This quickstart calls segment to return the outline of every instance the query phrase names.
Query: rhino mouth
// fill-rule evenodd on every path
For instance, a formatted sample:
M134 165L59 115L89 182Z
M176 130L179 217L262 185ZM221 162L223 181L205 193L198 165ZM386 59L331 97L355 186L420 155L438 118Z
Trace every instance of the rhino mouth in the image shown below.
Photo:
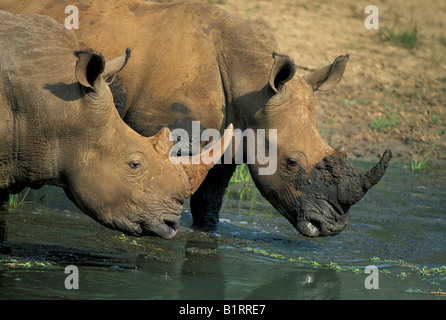
M296 227L299 233L307 237L331 236L334 236L342 232L347 225L347 218L345 223L341 226L336 226L331 224L327 224L323 221L317 220L307 220L299 223Z
M171 239L176 236L180 228L180 219L184 202L183 197L176 196L165 198L157 207L150 207L133 218L116 221L114 223L114 228L120 230L126 234L139 237L146 236L157 236L166 239Z
M111 224L103 224L112 229L118 230L128 235L137 237L148 236L156 236L160 237L164 239L171 239L176 236L178 232L180 227L179 216L172 214L168 214L161 216L158 222L151 221L149 222L143 222L115 221Z
M129 234L140 237L143 236L156 236L160 237L164 239L171 239L176 236L179 230L180 226L179 216L174 214L165 214L160 217L158 223L154 223L152 220L150 223L143 222L138 225L137 224Z
M326 200L321 200L323 201L305 203L303 211L304 213L295 226L298 231L303 235L308 237L329 236L333 236L339 234L348 224L347 210L345 210L338 205Z

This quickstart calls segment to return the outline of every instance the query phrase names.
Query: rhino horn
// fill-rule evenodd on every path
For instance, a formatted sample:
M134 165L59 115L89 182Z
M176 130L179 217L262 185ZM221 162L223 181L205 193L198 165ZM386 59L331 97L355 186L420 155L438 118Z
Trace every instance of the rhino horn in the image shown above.
M368 171L364 173L360 173L347 181L345 181L338 186L338 199L341 204L349 206L354 204L358 202L366 193L369 189L376 185L383 176L387 168L392 157L392 153L390 150L386 150L383 154L380 160L373 168Z
M390 160L392 157L392 153L390 150L386 150L383 154L380 160L372 169L367 172L362 174L362 185L364 190L366 191L370 189L372 187L377 184L384 174L389 164Z
M223 155L225 151L231 142L233 135L233 126L234 125L230 124L221 138L221 139L214 144L209 148L205 149L199 154L191 156L183 157L179 157L184 170L189 179L190 187L190 194L192 195L198 188L201 184L205 178L208 172ZM182 158L188 158L186 159L181 159Z

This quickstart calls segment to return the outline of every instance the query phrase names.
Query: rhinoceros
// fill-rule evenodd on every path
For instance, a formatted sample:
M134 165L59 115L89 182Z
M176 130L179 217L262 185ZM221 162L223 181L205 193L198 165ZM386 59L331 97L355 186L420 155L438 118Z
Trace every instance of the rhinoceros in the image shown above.
M112 94L105 80L115 75L123 68L130 56L130 50L124 55L106 63L102 55L90 50L79 50L75 35L50 17L33 14L16 15L0 10L0 201L6 200L9 193L17 193L25 187L38 188L46 184L62 187L70 199L84 212L105 226L133 235L155 234L164 238L172 238L177 233L184 200L196 190L213 164L223 154L225 146L219 141L210 149L187 160L190 164L174 164L169 159L173 141L169 141L170 131L165 127L152 137L143 137L124 123L114 106ZM231 125L224 138L227 146L232 136ZM170 181L173 185L166 185L165 181Z
M391 152L386 149L377 165L366 173L359 172L347 159L346 153L341 149L332 149L323 139L315 126L314 115L314 92L334 89L341 79L348 61L348 55L338 57L329 65L303 76L296 75L296 65L289 56L281 52L273 36L259 26L233 16L216 6L204 3L190 2L162 4L133 0L95 1L81 0L76 2L79 27L76 31L80 41L101 51L107 56L113 56L128 45L135 50L134 58L111 86L120 115L133 129L145 136L151 136L162 127L191 129L191 121L200 121L201 129L214 128L222 131L230 122L239 130L277 129L277 169L273 174L263 175L258 172L263 165L256 160L248 164L251 176L261 193L302 235L312 237L339 234L346 226L348 209L361 199L367 191L381 179L391 159ZM217 222L225 191L236 166L234 162L215 165L190 201L194 224L212 224ZM49 15L61 22L76 18L76 11L63 11L73 1L65 0L22 1L18 4L13 0L4 0L0 7L16 12L35 12ZM271 141L267 139L256 142L268 152Z

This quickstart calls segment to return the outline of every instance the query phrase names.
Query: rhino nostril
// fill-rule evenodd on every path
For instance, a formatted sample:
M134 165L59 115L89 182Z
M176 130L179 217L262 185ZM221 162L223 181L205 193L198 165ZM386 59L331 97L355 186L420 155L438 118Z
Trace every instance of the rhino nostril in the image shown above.
M165 222L164 220L165 224L169 226L170 228L175 229L176 225L175 223L171 221L165 220Z
M179 227L179 222L178 220L174 220L164 218L163 221L175 234L178 231Z
M319 221L312 219L309 221L313 227L313 229L314 227L319 234L322 229L322 223Z

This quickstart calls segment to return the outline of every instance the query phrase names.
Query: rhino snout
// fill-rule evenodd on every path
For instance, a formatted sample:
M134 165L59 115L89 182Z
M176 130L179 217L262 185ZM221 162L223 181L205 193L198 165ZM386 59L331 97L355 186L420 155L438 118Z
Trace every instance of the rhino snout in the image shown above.
M155 235L165 239L171 239L176 236L180 227L180 215L170 214L164 214L159 217L158 223L154 223L152 222L149 224L142 223L141 227L141 234L138 236L149 235Z
M339 234L348 224L348 216L342 207L337 204L332 202L316 193L304 198L301 211L295 228L303 235L308 237L327 236L331 236Z
M359 201L372 186L378 183L384 174L389 164L392 154L389 150L385 151L380 161L369 171L362 173L347 161L345 153L337 150L333 154L326 157L320 162L319 161L309 173L303 172L296 181L296 189L300 191L301 195L299 203L296 207L295 227L302 235L310 237L335 235L339 233L347 226L348 220L347 213L350 207Z

